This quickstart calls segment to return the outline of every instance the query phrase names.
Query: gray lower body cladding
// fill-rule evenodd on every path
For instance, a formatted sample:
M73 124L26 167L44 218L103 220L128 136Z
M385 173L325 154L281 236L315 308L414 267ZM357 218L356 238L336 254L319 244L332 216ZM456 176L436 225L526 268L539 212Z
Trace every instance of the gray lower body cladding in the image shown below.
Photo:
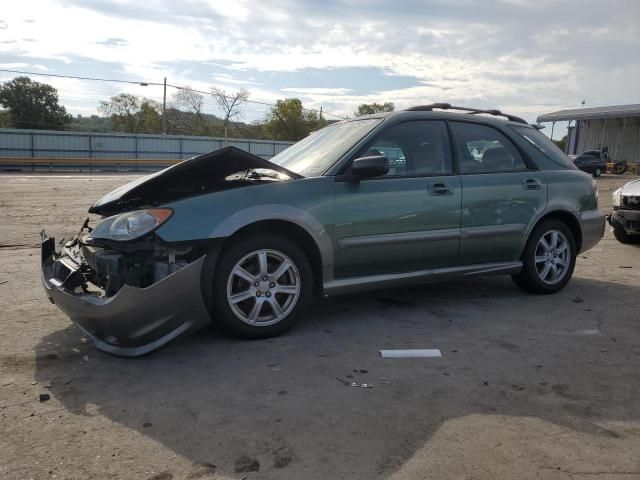
M138 287L124 284L113 296L104 296L97 293L80 290L84 276L81 267L68 256L55 254L53 238L43 239L42 250L42 282L47 295L95 344L101 350L114 355L132 357L149 353L177 337L195 331L209 323L210 317L202 295L201 280L206 254L147 287Z

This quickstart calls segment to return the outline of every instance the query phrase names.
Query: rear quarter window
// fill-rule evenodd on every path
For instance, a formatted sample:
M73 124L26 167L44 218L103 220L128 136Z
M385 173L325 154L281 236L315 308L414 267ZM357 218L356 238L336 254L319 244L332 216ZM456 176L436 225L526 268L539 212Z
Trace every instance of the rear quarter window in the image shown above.
M518 127L514 126L510 128L523 138L554 163L562 167L575 170L577 169L572 160L567 157L548 137L535 128L527 127Z

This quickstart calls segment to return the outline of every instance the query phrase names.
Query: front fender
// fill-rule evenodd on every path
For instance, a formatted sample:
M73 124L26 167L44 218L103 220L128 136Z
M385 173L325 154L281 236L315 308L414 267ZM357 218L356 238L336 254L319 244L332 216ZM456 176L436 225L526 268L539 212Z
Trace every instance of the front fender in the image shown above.
M262 221L274 220L291 222L304 229L316 243L320 253L323 267L333 266L334 258L332 240L323 225L312 215L306 211L289 205L279 204L266 204L247 208L237 211L215 227L211 233L209 238L221 238L230 237L241 229L252 224Z

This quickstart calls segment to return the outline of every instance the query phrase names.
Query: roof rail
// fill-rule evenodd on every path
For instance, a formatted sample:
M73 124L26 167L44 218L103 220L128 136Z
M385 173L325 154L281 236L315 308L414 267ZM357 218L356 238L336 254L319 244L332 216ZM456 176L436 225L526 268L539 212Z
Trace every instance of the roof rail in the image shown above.
M526 120L516 116L504 113L496 109L487 109L487 110L471 108L469 107L453 106L447 103L433 103L433 104L414 106L405 110L408 111L433 111L434 109L467 111L471 114L488 114L496 116L502 116L511 121L519 123L528 124Z

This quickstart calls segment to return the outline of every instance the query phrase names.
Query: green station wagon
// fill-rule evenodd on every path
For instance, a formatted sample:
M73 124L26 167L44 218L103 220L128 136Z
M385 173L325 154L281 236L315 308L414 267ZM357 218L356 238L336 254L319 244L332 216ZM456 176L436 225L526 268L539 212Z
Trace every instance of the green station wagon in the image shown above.
M249 338L273 337L292 327L315 295L327 296L471 275L510 274L518 286L537 294L557 293L571 279L577 254L594 246L604 234L604 216L598 209L597 187L591 176L580 171L546 136L520 118L492 110L477 110L435 103L389 114L373 115L336 123L317 131L268 161L231 146L196 157L118 188L95 203L88 211L104 217L93 229L87 220L77 236L58 251L54 239L43 233L42 254L43 282L48 298L62 309L101 350L121 356L143 355L176 338L211 323L237 335Z

